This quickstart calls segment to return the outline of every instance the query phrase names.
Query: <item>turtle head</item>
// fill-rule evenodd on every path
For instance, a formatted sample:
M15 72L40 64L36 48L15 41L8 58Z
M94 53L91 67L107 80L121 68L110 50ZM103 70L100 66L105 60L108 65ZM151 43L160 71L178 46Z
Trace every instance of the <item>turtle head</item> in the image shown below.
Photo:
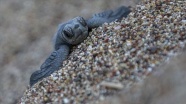
M83 17L77 17L69 21L68 22L61 25L60 26L58 31L58 35L60 35L60 36L64 42L68 44L75 45L80 43L87 38L88 34L88 27L86 22Z

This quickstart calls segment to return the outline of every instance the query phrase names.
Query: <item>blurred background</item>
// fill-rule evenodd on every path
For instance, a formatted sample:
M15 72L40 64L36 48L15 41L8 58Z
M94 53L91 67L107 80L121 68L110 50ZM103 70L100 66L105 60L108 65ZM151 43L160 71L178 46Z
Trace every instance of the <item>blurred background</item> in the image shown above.
M53 49L52 44L52 38L56 30L59 23L64 22L77 16L81 16L87 18L91 16L92 14L100 12L104 10L110 9L114 9L122 5L129 6L136 6L134 5L140 1L138 0L0 0L0 104L14 104L19 100L23 93L29 83L29 80L31 73L39 69L40 66L48 56L49 56Z

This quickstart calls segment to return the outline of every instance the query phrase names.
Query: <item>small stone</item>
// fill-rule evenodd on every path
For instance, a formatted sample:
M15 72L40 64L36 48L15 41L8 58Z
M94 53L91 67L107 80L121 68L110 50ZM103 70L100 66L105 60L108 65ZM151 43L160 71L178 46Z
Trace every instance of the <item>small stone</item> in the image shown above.
M152 46L154 47L149 47L148 50L151 54L153 54L157 52L159 48L156 46Z
M69 99L67 98L63 98L63 102L66 104L70 103L69 102Z
M52 102L50 98L46 96L43 98L43 103L48 103Z
M52 77L54 81L58 79L58 77Z
M116 30L122 29L121 28L121 26L119 25L113 28Z
M101 86L113 89L122 89L124 86L120 83L106 82L104 81L100 83L100 87Z
M186 20L182 20L182 23L186 24Z

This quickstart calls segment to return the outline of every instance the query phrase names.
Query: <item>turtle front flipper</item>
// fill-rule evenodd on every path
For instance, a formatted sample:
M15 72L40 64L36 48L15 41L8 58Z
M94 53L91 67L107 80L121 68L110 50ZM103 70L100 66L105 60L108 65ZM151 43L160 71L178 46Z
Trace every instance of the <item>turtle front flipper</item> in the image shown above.
M100 26L105 23L109 23L114 21L116 20L120 20L124 17L128 17L127 16L131 11L129 7L122 6L118 8L114 11L110 10L109 10L96 14L93 15L93 17L87 20L86 21L89 29L95 28Z
M36 83L44 78L45 78L51 75L54 71L59 70L59 69L62 65L62 62L67 59L69 52L70 48L69 50L69 46L65 45L62 45L59 49L51 53L51 54L45 61L41 66L40 69L42 70L38 70L33 73L32 74L30 78L30 86L32 86Z

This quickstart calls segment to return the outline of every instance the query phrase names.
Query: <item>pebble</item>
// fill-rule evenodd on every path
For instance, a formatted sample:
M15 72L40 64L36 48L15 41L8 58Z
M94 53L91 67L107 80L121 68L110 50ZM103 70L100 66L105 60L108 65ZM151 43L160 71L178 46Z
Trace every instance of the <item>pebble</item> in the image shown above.
M121 22L113 22L109 24L105 24L101 27L92 30L87 39L79 45L73 48L72 52L69 56L68 60L63 62L63 66L60 70L55 72L50 76L44 79L25 91L22 98L20 99L20 103L24 104L25 103L67 103L87 103L91 101L99 102L100 100L104 100L106 96L115 94L122 89L129 87L133 84L143 80L148 74L153 72L153 68L168 60L169 58L178 54L181 52L186 42L186 27L185 23L186 13L185 9L186 5L186 0L144 0L134 8L127 18L123 18Z
M64 98L63 100L64 104L68 104L69 103L69 99L68 98Z
M107 82L104 81L100 83L100 87L101 86L113 89L119 89L120 90L124 87L123 84L119 83Z

